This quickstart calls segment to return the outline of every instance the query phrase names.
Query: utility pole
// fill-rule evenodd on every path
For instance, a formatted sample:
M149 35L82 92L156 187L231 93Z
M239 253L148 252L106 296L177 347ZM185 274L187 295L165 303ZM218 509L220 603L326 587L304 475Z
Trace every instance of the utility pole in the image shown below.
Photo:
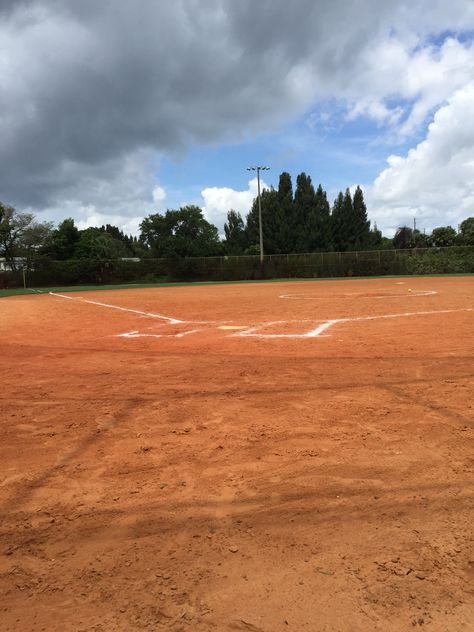
M260 263L262 267L263 265L264 256L263 239L262 221L261 204L260 179L260 171L265 171L270 169L266 166L253 166L246 169L249 171L257 171L258 199L259 226L259 235L260 257Z

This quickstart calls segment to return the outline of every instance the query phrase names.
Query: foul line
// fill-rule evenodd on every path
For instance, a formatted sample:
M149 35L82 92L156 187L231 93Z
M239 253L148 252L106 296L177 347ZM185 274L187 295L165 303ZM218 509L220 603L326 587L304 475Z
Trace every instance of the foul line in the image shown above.
M372 316L350 317L351 318L329 319L324 321L314 329L302 334L274 334L258 333L258 331L265 327L285 323L287 324L292 321L274 321L255 326L240 332L233 334L233 336L242 337L274 338L312 338L319 337L327 330L334 325L341 323L373 320L427 315L452 313L467 312L473 312L474 308L463 308L461 309L428 311L410 312Z
M87 299L74 297L69 296L53 292L49 292L50 295L58 297L75 301L82 302L108 308L141 315L143 316L160 319L172 324L183 324L190 321L185 321L169 317L159 314L150 312L146 312L129 308L126 308L104 303Z

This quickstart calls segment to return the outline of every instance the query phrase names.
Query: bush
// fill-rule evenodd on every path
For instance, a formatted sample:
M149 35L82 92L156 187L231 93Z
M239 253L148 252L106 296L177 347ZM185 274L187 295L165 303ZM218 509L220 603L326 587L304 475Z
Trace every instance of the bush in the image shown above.
M424 251L422 255L414 257L410 260L410 274L438 274L461 273L474 273L474 249L462 247L455 247L453 248L433 251L431 250Z
M410 274L474 273L474 246L458 246L453 248L401 250L386 250L336 253L338 252L265 256L263 268L258 255L190 258L95 260L76 260L56 261L42 257L32 262L27 273L27 287L43 287L63 285L141 283L171 281L225 281L282 278L297 278L374 276ZM12 288L23 286L22 271L0 273L0 285Z

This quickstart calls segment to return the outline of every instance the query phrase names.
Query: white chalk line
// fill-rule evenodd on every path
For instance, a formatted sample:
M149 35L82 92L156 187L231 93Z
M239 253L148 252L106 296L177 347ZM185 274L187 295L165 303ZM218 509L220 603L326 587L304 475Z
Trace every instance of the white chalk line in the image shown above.
M261 333L262 329L277 325L289 325L297 323L310 322L306 320L278 321L271 321L251 326L229 335L233 337L279 338L311 338L322 337L326 331L336 324L347 322L353 322L427 315L466 312L473 312L473 308L463 308L461 309L420 311L370 316L364 316L323 320L315 328L300 334L290 333ZM49 291L50 295L79 302L83 302L103 307L141 315L147 317L159 319L170 325L187 324L201 324L216 325L226 321L186 321L173 318L160 314L122 307L78 297L73 297ZM131 338L148 337L158 338L167 337L175 337L179 338L205 330L204 328L169 334L154 334L144 333L134 330L117 335L117 337Z
M348 322L353 322L383 319L398 318L426 315L466 312L472 312L474 309L470 308L464 308L460 309L422 311L370 316L366 316L332 319L325 320L314 329L301 334L281 334L257 333L262 329L277 324L296 322L302 321L275 321L255 326L240 332L231 334L236 337L278 338L310 338L321 337L328 329L337 324Z
M308 338L321 336L329 327L337 321L329 320L321 322L315 329L299 334L291 334L277 333L273 334L269 333L258 333L261 329L277 325L289 325L297 323L308 322L308 321L293 320L295 321L272 321L252 326L231 335L235 337L246 337L269 338Z
M187 324L191 323L196 324L222 324L230 321L194 321L182 320L166 316L162 314L151 312L146 312L130 308L126 308L114 305L88 299L81 297L75 297L53 292L48 292L52 296L72 300L82 303L86 303L106 308L118 310L131 313L138 314L143 316L162 320L169 324Z
M427 296L439 294L437 291L429 290L421 290L419 291L411 292L404 294L397 294L375 295L356 293L347 293L338 296L308 295L300 293L279 295L279 298L283 299L302 300L321 300L339 298L345 298L354 297L374 299L401 298Z
M142 333L137 330L126 332L121 334L117 334L116 337L133 338L149 337L154 338L158 338L171 337L180 338L203 330L198 329L194 329L196 330L191 330L173 334L156 334Z

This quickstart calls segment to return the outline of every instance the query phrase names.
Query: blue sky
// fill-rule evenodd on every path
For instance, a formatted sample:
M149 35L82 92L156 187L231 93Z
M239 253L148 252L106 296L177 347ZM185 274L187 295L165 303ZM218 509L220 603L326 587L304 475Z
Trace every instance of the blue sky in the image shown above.
M174 207L192 199L200 200L200 191L209 186L228 187L238 190L246 188L248 182L253 176L245 168L254 164L270 166L270 171L263 176L268 185L277 187L279 176L283 171L290 172L295 186L297 175L303 171L310 175L315 185L321 183L331 196L355 184L365 185L372 182L386 165L387 154L394 150L403 154L411 147L410 142L388 143L384 138L384 129L365 118L345 122L335 105L328 104L327 109L335 119L330 125L323 122L313 123L314 113L307 113L270 134L261 134L240 143L208 146L200 145L191 148L182 156L169 156L162 159L156 172L157 179L166 185L168 205ZM425 134L427 123L419 132L420 139Z
M474 213L474 3L470 0L384 0L360 0L357 4L341 0L276 0L255 3L248 0L184 0L178 3L118 0L84 3L69 0L14 0L0 4L0 161L0 200L55 223L72 216L80 228L110 223L136 235L144 215L189 203L200 204L206 217L221 229L231 207L246 215L257 189L245 167L263 163L272 169L263 175L266 184L277 186L280 173L288 170L294 179L303 170L326 189L330 199L348 186L363 185L370 217L388 235L415 217L419 226L430 230L437 225L454 225Z

